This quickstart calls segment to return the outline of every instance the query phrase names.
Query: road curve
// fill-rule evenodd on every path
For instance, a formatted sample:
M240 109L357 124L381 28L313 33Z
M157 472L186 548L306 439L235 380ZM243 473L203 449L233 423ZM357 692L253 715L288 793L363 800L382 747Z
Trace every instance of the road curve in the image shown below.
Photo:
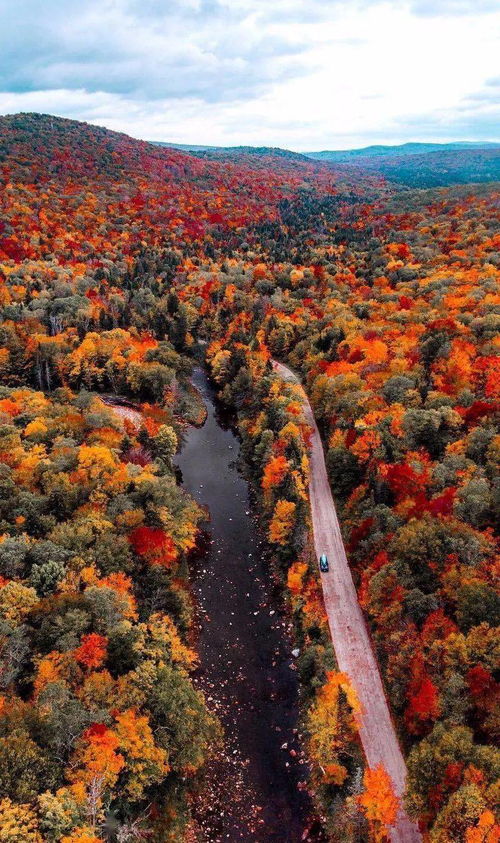
M328 479L322 443L309 400L304 392L304 406L306 419L313 431L311 441L309 491L316 557L326 552L330 565L329 573L321 574L324 601L339 669L348 674L362 707L359 725L360 738L369 767L383 766L391 778L396 793L400 798L405 791L406 768L389 710L378 667L356 592L344 547L337 515ZM396 843L416 843L422 839L418 830L401 805L396 823L391 829L391 842ZM273 370L285 379L299 383L297 376L283 364L273 360Z

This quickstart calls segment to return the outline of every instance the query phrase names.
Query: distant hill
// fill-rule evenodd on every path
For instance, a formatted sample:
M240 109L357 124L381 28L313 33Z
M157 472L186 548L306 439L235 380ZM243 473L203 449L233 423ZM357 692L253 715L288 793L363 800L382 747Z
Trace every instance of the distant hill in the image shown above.
M365 172L377 173L389 181L405 185L409 187L425 188L484 182L500 182L500 146L493 146L487 148L465 147L407 155L397 155L359 158L350 163ZM348 165L330 161L330 166L340 169Z
M411 187L427 188L459 184L500 181L500 143L492 142L458 141L447 143L430 143L410 142L399 145L374 145L358 149L299 153L280 148L243 146L228 147L155 142L156 146L168 147L198 158L233 161L243 158L275 158L304 163L309 160L340 170L354 168L382 176L389 181Z
M12 152L10 145L13 139L34 142L36 137L40 148L37 160L42 159L47 172L64 168L75 175L84 171L83 161L103 178L127 178L141 170L150 174L154 171L159 179L167 172L179 182L195 181L207 187L216 172L219 179L229 163L240 173L272 172L277 185L286 183L290 174L307 176L321 171L325 180L332 179L360 186L384 178L390 183L419 188L486 182L500 182L500 143L458 142L445 144L409 143L398 146L372 146L361 149L301 154L290 150L265 146L258 147L246 146L224 147L139 141L101 127L46 115L34 114L19 114L0 117L0 162Z
M240 155L248 155L271 156L304 161L311 156L304 153L300 153L277 147L270 147L264 146L260 147L246 146L236 146L232 147L180 144L155 141L151 141L154 145L166 147L194 154L201 157L236 157Z
M500 143L490 142L459 141L447 143L430 143L410 142L399 145L372 145L367 147L347 150L339 150L312 152L303 153L308 157L315 160L328 161L339 163L349 163L356 159L363 158L396 157L415 155L420 155L432 152L447 152L478 149L491 149L500 148Z
M158 141L148 141L156 146L165 147L175 149L182 151L195 153L197 152L217 151L225 149L222 147L188 144L180 144Z
M433 152L446 152L467 151L479 149L489 150L500 149L500 142L462 141L443 143L409 142L398 145L372 145L361 148L342 150L329 150L306 152L301 153L278 147L239 145L230 147L190 144L181 144L168 142L152 141L154 145L175 149L204 157L217 157L236 156L244 154L259 155L269 155L298 160L306 158L319 161L337 163L358 163L360 159L393 158L399 158L405 156L421 155Z

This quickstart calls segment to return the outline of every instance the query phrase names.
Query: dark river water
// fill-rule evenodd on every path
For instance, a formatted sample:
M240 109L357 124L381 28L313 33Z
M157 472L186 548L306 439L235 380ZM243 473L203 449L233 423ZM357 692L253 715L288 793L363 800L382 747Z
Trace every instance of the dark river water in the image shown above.
M237 469L239 442L217 404L213 391L203 371L197 369L192 380L207 404L208 418L201 428L189 428L184 446L176 460L185 488L211 512L200 551L192 565L192 585L197 604L199 668L195 676L196 686L205 692L209 707L217 713L224 727L224 741L207 770L205 786L195 804L196 839L203 842L238 841L294 843L298 841L319 839L309 827L311 806L307 792L302 788L307 769L296 734L298 685L286 622L276 604L259 533L251 516L248 485Z

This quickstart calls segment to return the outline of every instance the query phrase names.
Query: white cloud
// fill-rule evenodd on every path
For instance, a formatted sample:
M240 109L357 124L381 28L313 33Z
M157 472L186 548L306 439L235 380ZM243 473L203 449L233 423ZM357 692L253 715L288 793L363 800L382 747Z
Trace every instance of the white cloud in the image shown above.
M14 10L9 0L0 0L0 15L5 9L0 50L0 112L36 110L95 122L146 139L193 143L279 145L299 149L338 148L375 142L399 142L409 139L498 138L500 90L491 83L498 75L500 12L497 0L276 0L272 5L266 0L55 0L19 0Z

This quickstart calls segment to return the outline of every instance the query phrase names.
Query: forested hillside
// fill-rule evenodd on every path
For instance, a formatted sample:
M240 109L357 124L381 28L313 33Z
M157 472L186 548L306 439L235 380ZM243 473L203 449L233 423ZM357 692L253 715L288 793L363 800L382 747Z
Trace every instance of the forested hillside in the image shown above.
M436 150L421 154L399 155L356 159L357 165L369 171L373 171L393 182L403 184L413 188L428 188L432 187L498 181L500 180L500 147L492 147Z
M206 359L224 400L236 409L248 474L254 485L261 517L300 641L304 721L317 806L331 841L385 840L396 806L383 770L358 772L363 763L356 735L357 704L346 677L335 670L316 570L308 545L308 436L295 390L271 374L270 357L289 363L302 377L327 447L330 478L361 603L370 621L381 670L408 764L408 808L430 842L492 843L499 838L493 812L498 778L498 629L500 609L495 573L498 503L500 192L498 183L418 192L390 186L376 173L277 155L272 150L212 161L86 125L39 114L0 118L0 345L1 411L0 674L0 840L99 843L104 840L182 840L187 821L189 792L220 731L209 705L193 687L192 607L185 561L196 540L200 509L177 484L171 463L187 422L199 421L200 407L188 383L194 354L206 340ZM126 396L142 408L142 425L121 421L102 400L108 393Z
M370 172L375 173L393 183L413 188L426 188L461 184L500 181L500 144L475 142L440 143L410 143L392 146L373 146L359 149L298 153L283 149L263 147L209 147L156 143L160 146L171 147L190 153L201 159L236 161L246 155L284 157L291 161L308 159L321 162L335 167L337 180L344 180L348 172L356 168L355 178L358 183L364 181Z

